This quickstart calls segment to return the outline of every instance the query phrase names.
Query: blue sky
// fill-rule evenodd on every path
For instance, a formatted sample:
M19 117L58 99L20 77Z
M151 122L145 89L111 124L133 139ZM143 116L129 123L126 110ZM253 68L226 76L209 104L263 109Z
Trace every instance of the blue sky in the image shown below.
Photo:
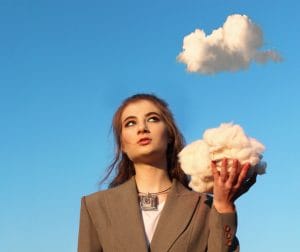
M138 92L153 92L167 100L188 143L201 137L205 129L218 126L222 122L232 121L241 125L247 133L263 142L267 148L264 157L268 164L267 174L260 177L254 187L237 202L239 221L238 237L243 251L297 251L300 231L299 201L297 195L300 191L298 158L300 137L299 108L299 30L299 3L290 0L284 1L259 0L245 1L236 0L188 1L169 0L159 1L116 1L69 1L65 0L39 1L0 0L0 166L1 175L0 192L0 251L11 252L19 251L38 252L58 251L67 252L76 251L80 203L81 197L99 189L98 183L113 156L113 147L110 126L112 114L124 98ZM176 61L176 57L182 50L183 37L199 28L209 33L223 25L227 17L233 14L245 14L262 29L264 36L264 49L277 49L284 59L281 63L270 62L264 65L252 64L248 69L236 72L224 72L211 75L190 74L185 69L185 65Z

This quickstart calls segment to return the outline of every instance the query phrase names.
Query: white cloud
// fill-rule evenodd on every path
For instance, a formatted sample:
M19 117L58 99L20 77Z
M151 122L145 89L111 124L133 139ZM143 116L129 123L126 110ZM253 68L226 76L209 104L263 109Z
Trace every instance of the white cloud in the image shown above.
M220 161L224 158L228 158L228 165L227 167L229 171L232 169L233 159L237 159L242 164L250 163L251 167L248 171L247 177L251 177L255 173L260 174L264 174L266 170L266 162L262 161L263 156L262 155L265 149L264 145L257 140L246 135L242 127L236 124L228 123L223 123L217 128L208 129L204 132L202 140L198 140L187 145L178 155L181 167L185 173L191 177L189 185L193 190L200 192L211 192L213 187L213 175L211 169L211 161L213 160L217 161L217 168L220 172L222 166Z
M228 16L223 26L213 31L210 35L206 35L204 31L200 29L196 29L195 31L184 37L183 44L183 51L177 56L177 60L187 65L187 70L190 72L197 72L203 74L211 74L223 71L235 71L247 68L251 62L255 61L259 63L265 63L269 60L277 62L282 60L282 58L275 50L262 51L258 50L263 46L263 34L260 28L256 25L245 15L236 14Z

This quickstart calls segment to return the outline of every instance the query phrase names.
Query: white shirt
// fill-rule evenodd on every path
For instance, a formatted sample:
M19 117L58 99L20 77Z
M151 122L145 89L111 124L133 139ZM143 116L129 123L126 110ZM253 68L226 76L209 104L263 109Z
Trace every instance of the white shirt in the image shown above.
M156 210L146 211L142 210L142 216L143 218L146 235L148 245L150 244L154 233L162 210L164 206L165 201L159 204L158 205L158 209Z

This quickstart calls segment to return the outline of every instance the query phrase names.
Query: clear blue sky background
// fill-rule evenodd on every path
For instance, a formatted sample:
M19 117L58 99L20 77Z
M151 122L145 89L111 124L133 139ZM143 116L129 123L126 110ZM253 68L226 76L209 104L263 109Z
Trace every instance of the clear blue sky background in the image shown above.
M181 0L83 1L54 0L50 1L22 0L0 0L0 7L0 238L0 251L7 252L25 251L30 252L76 252L80 202L81 196L99 190L98 182L113 156L113 148L110 124L113 113L123 98L138 92L153 92L167 100L188 143L201 137L205 129L218 126L222 122L232 121L241 125L249 135L258 139L266 145L265 159L268 163L267 175L259 177L254 187L236 203L240 217L238 234L243 252L262 251L299 251L300 220L299 207L300 176L299 157L300 128L299 73L299 2L290 0L285 1L257 0L248 1L234 0L197 0L185 1ZM282 63L269 63L265 65L251 65L249 69L233 73L222 73L210 76L186 73L184 65L176 62L176 57L181 50L183 37L199 27L208 33L224 24L227 16L235 13L247 15L264 30L265 48L277 49L285 59Z

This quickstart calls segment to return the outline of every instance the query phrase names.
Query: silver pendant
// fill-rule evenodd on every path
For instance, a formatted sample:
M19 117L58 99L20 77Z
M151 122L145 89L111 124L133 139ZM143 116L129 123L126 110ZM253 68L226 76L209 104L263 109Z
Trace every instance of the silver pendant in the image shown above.
M139 195L140 201L140 206L142 210L147 211L158 210L158 199L157 195L154 195L149 193L145 195Z

